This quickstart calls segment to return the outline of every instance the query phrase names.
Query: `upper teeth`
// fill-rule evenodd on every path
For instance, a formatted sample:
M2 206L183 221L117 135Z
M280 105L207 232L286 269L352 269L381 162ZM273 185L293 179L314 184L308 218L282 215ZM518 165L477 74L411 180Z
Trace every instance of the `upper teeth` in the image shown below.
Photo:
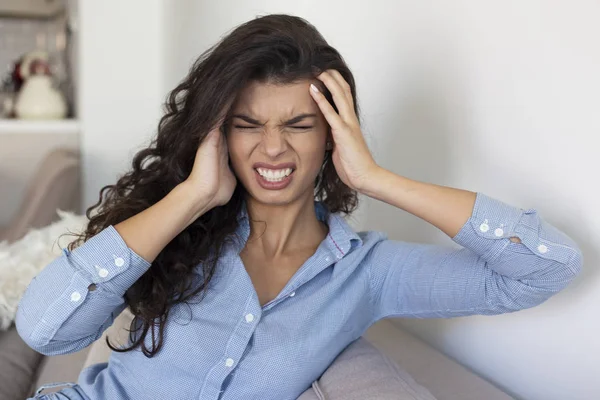
M282 178L287 176L292 172L292 168L288 168L276 170L269 169L263 168L257 168L257 171L261 176L269 178Z

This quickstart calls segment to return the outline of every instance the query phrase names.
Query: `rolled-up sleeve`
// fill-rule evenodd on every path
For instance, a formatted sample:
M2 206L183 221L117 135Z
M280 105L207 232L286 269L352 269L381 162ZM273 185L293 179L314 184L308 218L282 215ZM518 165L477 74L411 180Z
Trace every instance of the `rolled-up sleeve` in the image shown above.
M368 268L374 311L374 320L392 316L421 318L500 314L532 307L540 304L567 286L580 272L583 262L583 256L577 244L567 235L541 218L535 209L523 210L478 192L471 216L452 240L463 248L456 249L442 246L387 240L383 240L374 247L371 261ZM510 237L518 237L522 243L511 242Z
M51 262L31 281L19 303L15 322L19 334L28 345L42 354L51 355L71 353L84 348L99 338L126 306L123 296L128 288L134 283L147 271L151 264L128 247L115 228L111 225L72 251L64 249L62 255Z

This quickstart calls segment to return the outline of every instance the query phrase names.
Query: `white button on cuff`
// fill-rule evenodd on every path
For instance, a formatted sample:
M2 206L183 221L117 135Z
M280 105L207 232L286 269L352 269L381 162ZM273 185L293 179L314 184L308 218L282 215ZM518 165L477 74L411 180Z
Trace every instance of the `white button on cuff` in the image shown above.
M548 250L547 246L546 246L542 244L541 243L538 247L538 251L541 253L546 253Z
M289 296L291 297L295 296L295 292L296 291L292 292Z
M114 262L116 266L120 267L124 265L124 261L123 258L119 257L117 258L116 258Z
M108 276L108 270L107 270L103 268L98 271L98 275L103 278L106 278L104 277Z
M79 292L76 291L71 294L71 301L76 302L80 300L81 296Z
M330 257L328 255L325 260L328 262L330 261Z
M499 237L503 236L504 233L503 229L499 228L497 228L494 232L495 236Z
M254 318L253 314L250 313L245 316L245 318L246 322L250 323L251 322L255 319Z
M225 363L225 364L227 367L231 367L234 363L234 360L230 358L228 358Z
M489 229L489 225L485 222L481 224L479 228L481 232L485 232L484 233L488 231Z

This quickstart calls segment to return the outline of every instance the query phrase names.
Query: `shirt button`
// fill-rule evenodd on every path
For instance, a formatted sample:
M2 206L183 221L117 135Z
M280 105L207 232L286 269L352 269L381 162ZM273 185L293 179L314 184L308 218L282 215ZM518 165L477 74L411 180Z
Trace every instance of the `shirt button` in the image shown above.
M547 246L546 246L542 244L541 243L538 247L538 251L541 253L546 253L548 250Z
M489 229L489 225L485 223L482 223L479 228L481 232L485 232L484 233L488 231Z
M250 323L251 322L255 319L254 318L253 314L250 313L245 316L245 318L246 322Z
M76 291L71 294L71 301L76 302L80 300L81 296L79 292Z
M497 228L494 233L496 237L501 237L504 233L503 229L499 228Z
M104 277L108 276L108 270L107 270L103 268L98 271L98 275L103 278L106 278Z
M295 292L296 291L292 292L289 296L291 297L295 296Z
M328 255L325 260L328 262L330 261L330 257Z
M339 260L342 256L342 254L338 254L337 257Z
M115 262L114 260L116 266L120 267L124 265L124 261L123 258L119 257L115 259Z
M234 363L234 360L230 358L228 358L225 363L225 364L227 367L231 367Z

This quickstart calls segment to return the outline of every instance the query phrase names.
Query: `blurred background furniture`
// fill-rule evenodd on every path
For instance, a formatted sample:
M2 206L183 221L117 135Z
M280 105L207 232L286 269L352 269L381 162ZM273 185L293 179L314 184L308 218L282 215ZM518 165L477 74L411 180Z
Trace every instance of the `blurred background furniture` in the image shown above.
M55 209L59 208L66 211L79 211L80 201L80 164L78 154L71 150L59 148L50 152L39 166L35 175L28 185L24 198L17 213L8 225L0 228L0 241L12 242L24 236L29 229L44 227L59 219Z
M40 228L48 225L60 218L56 212L57 209L68 211L79 212L81 191L80 178L80 166L79 155L70 149L59 148L49 152L38 166L32 179L27 185L20 207L8 225L0 227L0 241L14 242L22 237L32 228ZM0 400L12 400L25 398L30 391L31 386L46 358L28 347L19 336L14 324L6 331L0 331Z

